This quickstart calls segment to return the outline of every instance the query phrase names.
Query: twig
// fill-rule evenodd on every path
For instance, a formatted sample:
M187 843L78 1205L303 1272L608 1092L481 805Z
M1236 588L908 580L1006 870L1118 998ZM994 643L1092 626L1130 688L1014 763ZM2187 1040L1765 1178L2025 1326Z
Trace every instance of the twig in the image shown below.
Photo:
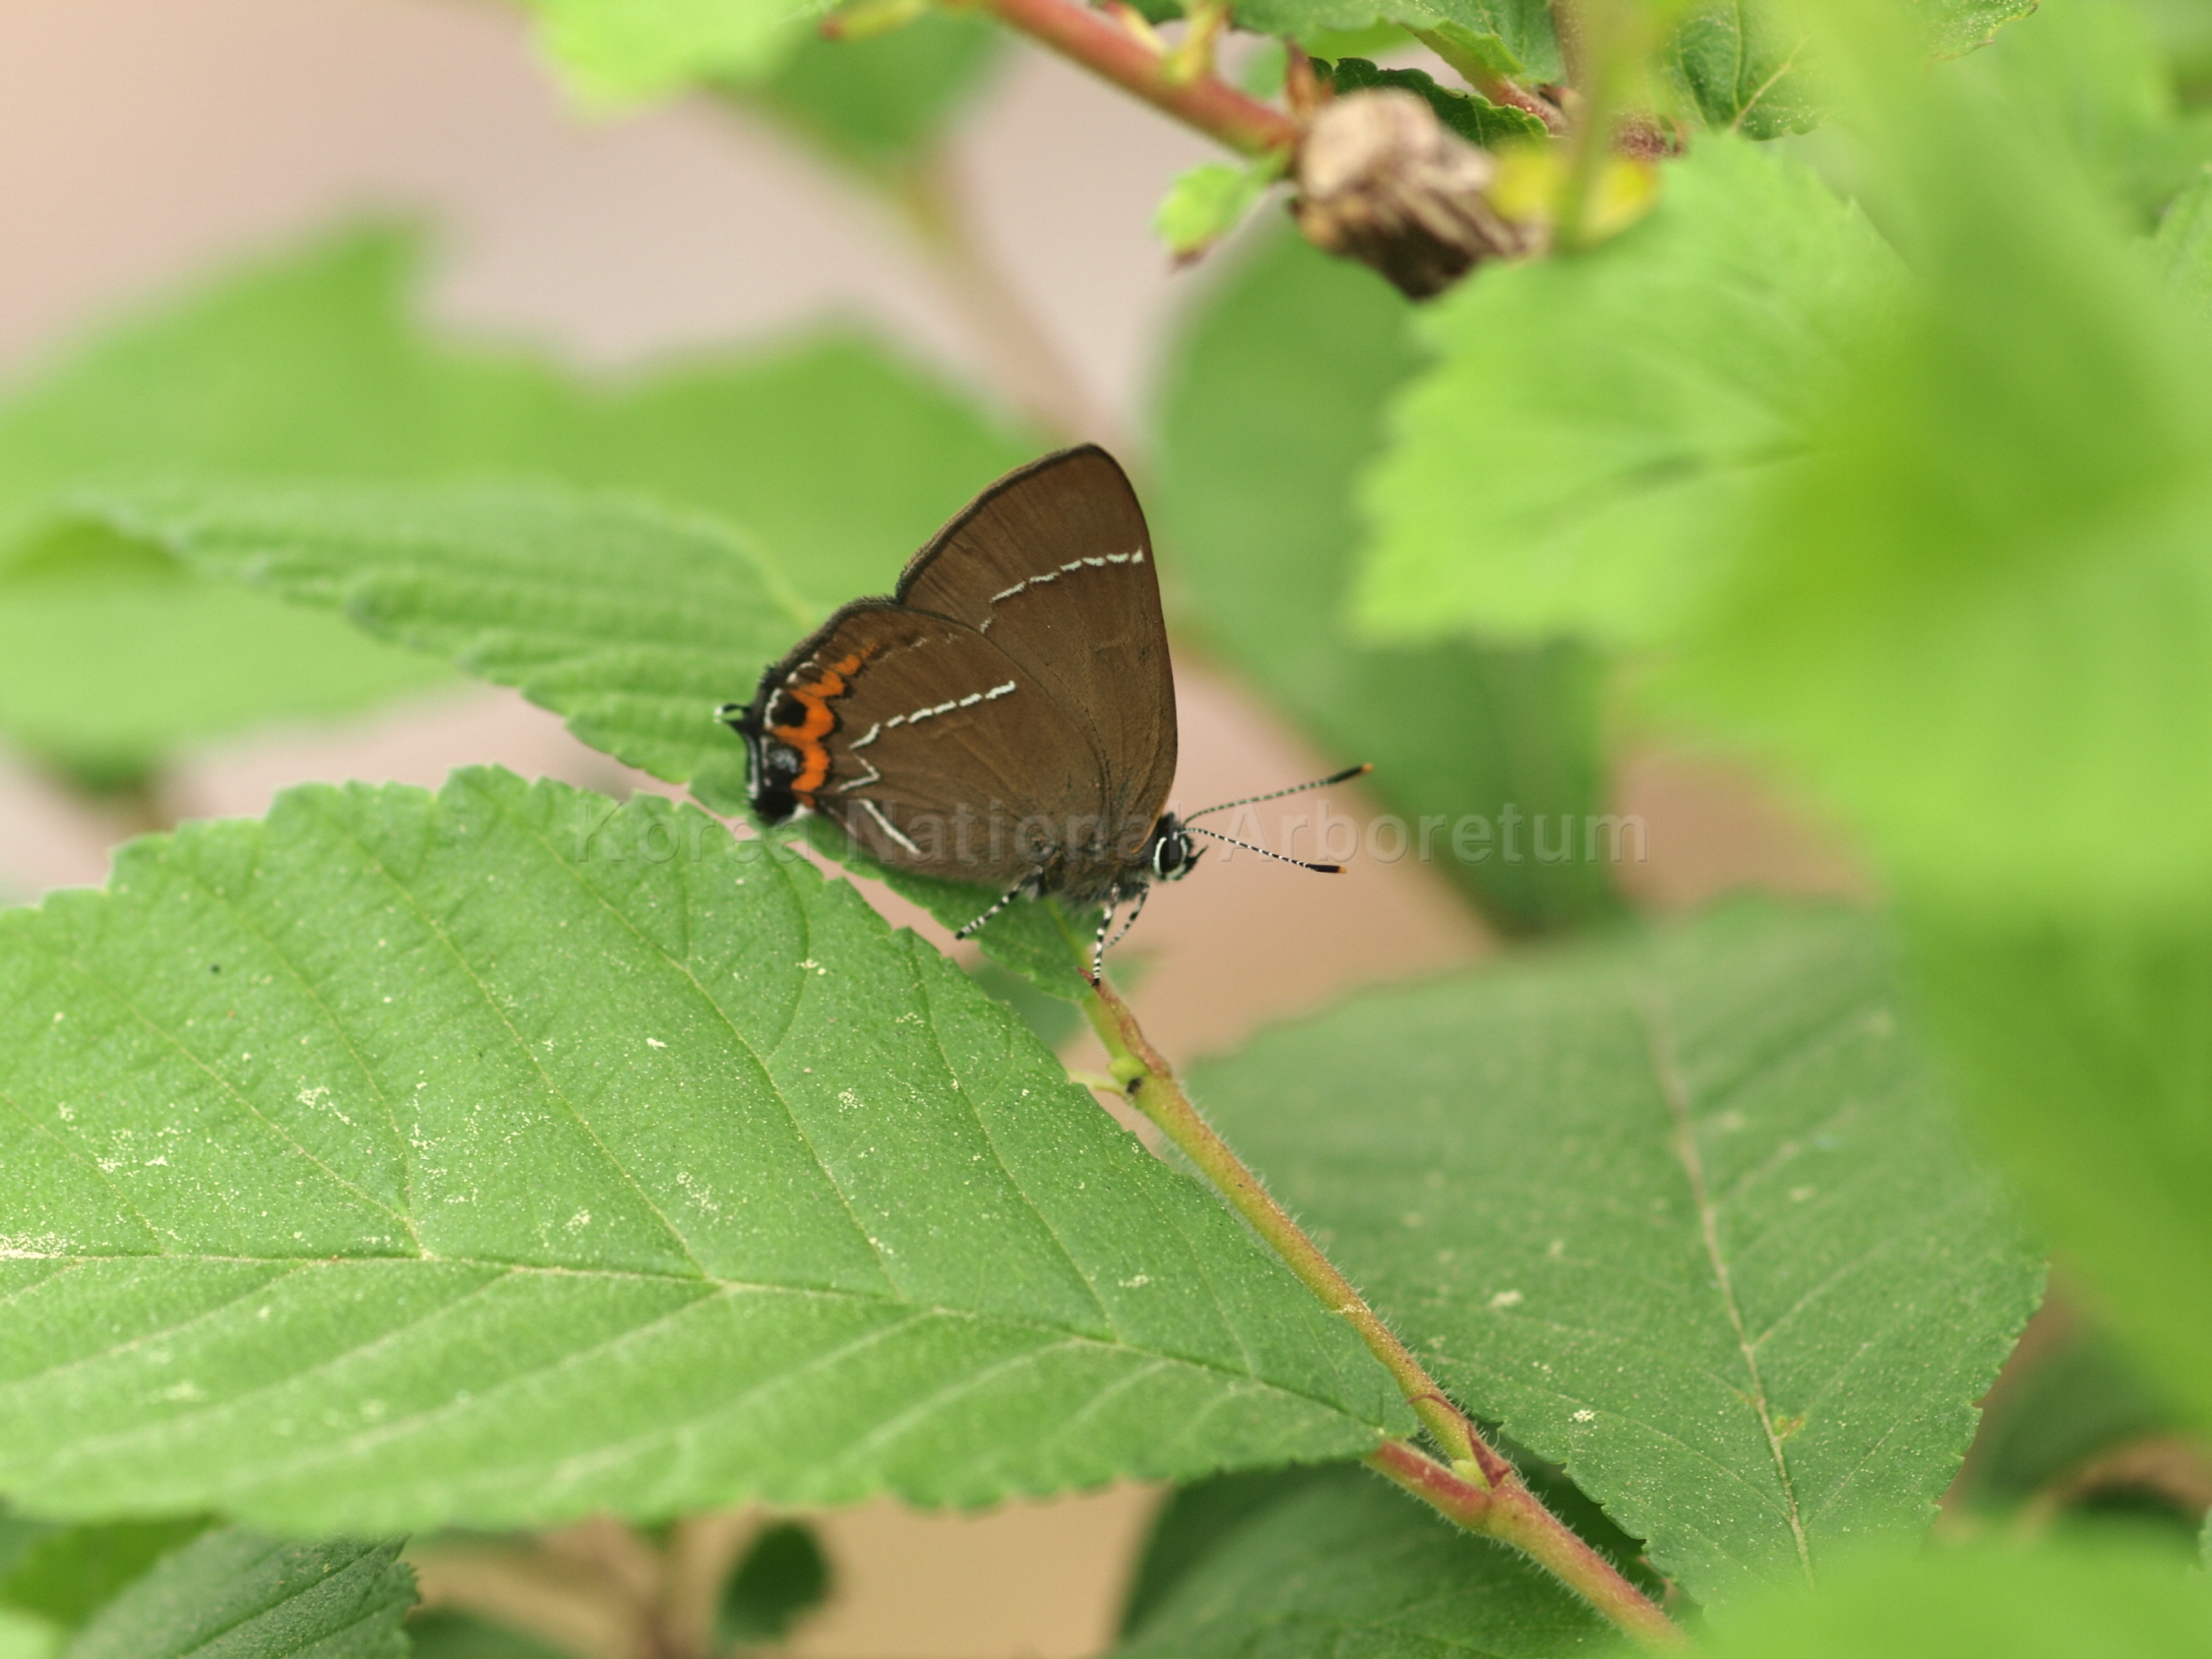
M1209 72L1184 81L1170 64L1168 55L1098 11L1071 0L968 0L1009 27L1031 37L1233 150L1255 157L1290 153L1299 141L1299 127L1284 113L1242 92Z
M1101 982L1083 1006L1111 1058L1111 1072L1128 1096L1203 1174L1326 1309L1346 1321L1393 1378L1411 1407L1449 1460L1448 1467L1402 1441L1387 1442L1369 1457L1368 1463L1464 1528L1517 1548L1547 1568L1620 1628L1653 1647L1681 1648L1687 1642L1678 1627L1599 1553L1549 1511L1359 1293L1197 1110L1128 1006L1108 983Z

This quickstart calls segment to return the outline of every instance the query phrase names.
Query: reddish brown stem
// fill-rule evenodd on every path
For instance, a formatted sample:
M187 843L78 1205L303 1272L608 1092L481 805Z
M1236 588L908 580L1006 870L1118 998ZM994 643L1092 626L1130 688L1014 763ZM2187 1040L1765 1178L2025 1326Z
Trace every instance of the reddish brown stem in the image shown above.
M1098 11L1071 0L970 0L1008 26L1035 39L1179 120L1253 157L1289 153L1299 141L1299 128L1286 114L1251 97L1210 74L1180 84L1167 72L1165 55Z

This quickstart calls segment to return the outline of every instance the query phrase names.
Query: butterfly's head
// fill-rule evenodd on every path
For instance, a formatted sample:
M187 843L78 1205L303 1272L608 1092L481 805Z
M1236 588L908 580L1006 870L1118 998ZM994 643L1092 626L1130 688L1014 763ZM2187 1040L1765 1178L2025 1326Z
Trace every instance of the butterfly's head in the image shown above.
M1144 850L1144 864L1152 880L1179 881L1194 868L1203 850L1195 840L1175 813L1163 814L1154 828Z

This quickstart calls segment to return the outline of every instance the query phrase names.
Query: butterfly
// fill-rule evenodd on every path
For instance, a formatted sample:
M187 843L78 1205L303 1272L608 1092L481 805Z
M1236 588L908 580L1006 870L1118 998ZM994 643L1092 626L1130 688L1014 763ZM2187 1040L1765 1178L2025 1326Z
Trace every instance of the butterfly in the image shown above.
M848 602L764 674L752 703L715 711L746 743L749 798L756 816L772 828L807 812L829 818L883 865L999 890L1000 897L956 934L967 938L1015 900L1049 895L1106 908L1092 952L1092 981L1097 981L1115 910L1134 899L1125 934L1154 882L1182 880L1198 862L1198 828L1166 809L1178 760L1174 685L1151 539L1134 487L1105 450L1089 444L1048 456L991 484L909 560L891 595ZM1364 766L1300 788L1319 787L1367 770Z

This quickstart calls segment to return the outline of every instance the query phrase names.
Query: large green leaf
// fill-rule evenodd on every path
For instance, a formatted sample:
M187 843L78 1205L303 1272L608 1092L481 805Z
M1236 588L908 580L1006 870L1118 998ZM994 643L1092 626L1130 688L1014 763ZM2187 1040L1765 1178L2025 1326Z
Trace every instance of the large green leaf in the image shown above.
M1611 1648L1603 1623L1556 1581L1507 1549L1464 1534L1363 1468L1321 1471L1212 1530L1203 1549L1136 1622L1115 1654L1171 1656L1175 1659L1334 1659L1347 1654L1388 1654L1393 1659L1450 1659L1455 1656L1532 1659Z
M1718 1659L1954 1659L1963 1654L2001 1655L2008 1659L2206 1659L2212 1655L2212 1588L2203 1574L2190 1574L2169 1552L2052 1548L2010 1550L1986 1547L1969 1551L1873 1558L1848 1564L1816 1596L1773 1596L1746 1609L1703 1650Z
M205 1532L209 1523L205 1516L166 1520L110 1522L46 1527L0 1575L0 1604L40 1617L59 1628L72 1629L82 1625L163 1557Z
M833 335L598 387L565 378L526 358L459 350L421 338L406 321L410 246L392 234L360 233L232 276L93 341L0 404L0 733L89 775L143 771L180 742L278 716L333 713L444 679L429 663L339 636L327 620L234 592L176 583L160 562L120 557L110 542L54 529L57 499L100 480L156 474L386 479L526 471L626 488L729 514L755 529L816 610L890 584L907 554L981 484L1030 454L1028 445L860 336ZM789 638L764 645L761 661L779 654Z
M63 1659L403 1659L409 1650L400 1624L416 1596L411 1569L398 1560L399 1543L338 1540L292 1545L235 1527L209 1534L172 1556L103 1609L67 1648Z
M1716 1605L1765 1582L1804 1580L1855 1540L1926 1525L1975 1428L1974 1406L2036 1302L2040 1278L1993 1181L1967 1156L1899 1011L1882 933L1858 916L1745 906L1644 943L1558 952L1505 970L1360 998L1304 1027L1277 1032L1193 1077L1199 1100L1458 1399L1565 1469L1697 1600Z
M740 534L712 519L680 516L641 501L526 485L298 486L203 484L115 492L87 501L114 530L167 548L200 574L244 581L290 599L341 609L361 627L454 661L567 716L579 739L668 781L691 781L706 804L732 815L745 809L743 745L712 716L720 702L749 700L761 670L800 633L810 612Z
M669 781L686 782L707 806L729 817L747 811L743 744L712 715L720 703L749 701L761 670L800 634L811 611L735 530L711 519L679 516L634 499L579 494L546 486L283 486L205 484L110 491L85 502L112 530L165 547L200 574L243 581L310 604L339 607L364 628L450 659L566 716L579 739ZM1054 903L1010 905L978 938L996 958L1057 996L1080 998L1093 921L1065 917ZM975 920L1000 893L883 869L826 822L808 826L819 848L891 884L954 928Z
M1895 92L1875 184L1901 239L1914 249L1915 285L1890 326L1866 339L1813 424L1806 462L1777 483L1749 524L1732 582L1682 655L1680 709L1773 761L1817 803L1863 831L1894 880L1937 902L2042 914L2132 908L2149 918L2212 901L2212 567L2203 526L2212 516L2212 330L2182 307L2068 163L2040 145L2037 124L1942 86L1921 99Z
M1887 292L1893 260L1862 218L1800 162L1718 135L1667 169L1665 198L1648 219L1590 255L1486 270L1430 310L1426 334L1439 359L1397 398L1393 446L1368 475L1365 503L1377 527L1359 596L1364 621L1398 638L1431 639L1457 632L1535 642L1563 633L1631 645L1667 639L1703 606L1737 555L1750 506L1773 474L1803 458L1821 399L1857 346L1872 293Z
M1538 84L1565 80L1566 70L1548 0L1239 0L1234 12L1239 25L1251 31L1308 40L1339 31L1360 31L1381 21L1426 31L1452 25L1458 44L1502 72Z
M1374 762L1373 790L1418 828L1425 815L1447 821L1430 847L1442 854L1462 816L1498 820L1506 806L1578 825L1602 808L1605 785L1597 728L1597 666L1572 647L1482 648L1457 643L1391 651L1359 647L1349 638L1340 612L1358 533L1352 479L1381 442L1382 403L1415 368L1406 302L1365 269L1326 259L1296 237L1278 236L1234 270L1190 327L1164 399L1157 520L1162 539L1172 544L1199 627L1339 760ZM1568 859L1544 863L1485 846L1481 863L1445 857L1445 867L1495 922L1513 933L1564 928L1609 914L1616 902L1608 872L1570 828Z
M892 932L847 885L653 796L627 804L481 770L457 774L444 790L305 787L281 796L269 821L208 824L126 847L110 887L0 915L0 1489L53 1515L217 1507L259 1524L309 1530L542 1523L603 1507L643 1518L740 1502L831 1503L886 1492L930 1505L1357 1453L1411 1421L1382 1369L1207 1194L1112 1124L1013 1016L912 935Z

